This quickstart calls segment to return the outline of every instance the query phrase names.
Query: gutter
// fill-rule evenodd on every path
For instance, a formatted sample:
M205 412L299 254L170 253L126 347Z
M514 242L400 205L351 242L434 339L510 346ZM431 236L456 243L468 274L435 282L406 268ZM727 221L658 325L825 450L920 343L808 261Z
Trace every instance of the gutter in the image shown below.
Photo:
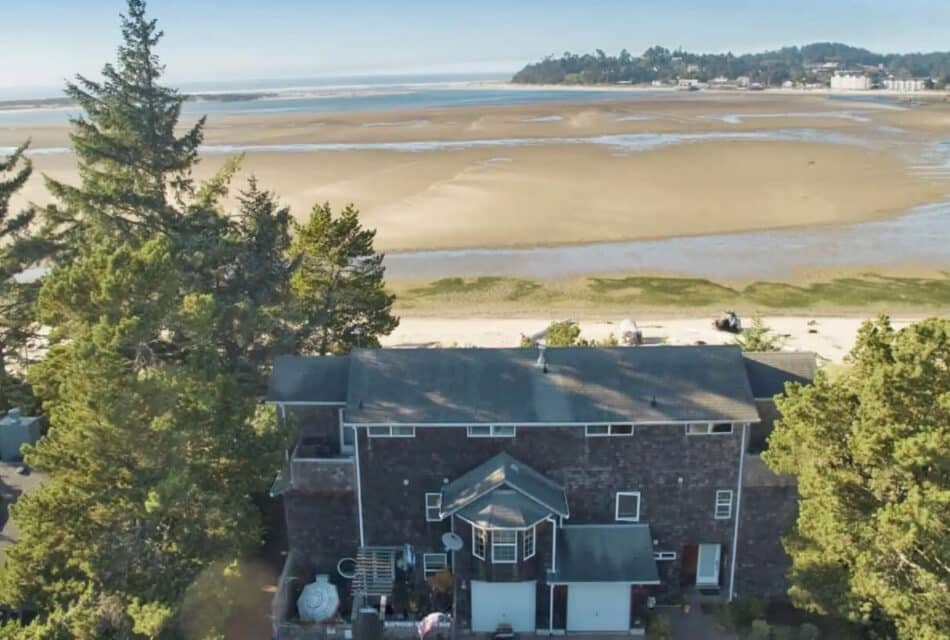
M734 598L735 594L734 583L735 578L736 562L738 551L738 544L739 524L741 513L741 503L744 465L745 451L747 444L747 437L748 423L744 423L740 442L740 446L736 500L735 519L733 536L729 591L727 601L731 602Z

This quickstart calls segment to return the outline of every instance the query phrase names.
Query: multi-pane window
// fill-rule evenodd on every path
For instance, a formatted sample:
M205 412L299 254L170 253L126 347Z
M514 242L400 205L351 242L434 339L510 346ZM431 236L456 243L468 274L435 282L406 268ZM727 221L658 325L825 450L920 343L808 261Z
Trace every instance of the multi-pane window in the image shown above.
M441 506L442 498L441 493L425 493L426 521L431 522L441 521Z
M733 423L690 423L686 425L686 435L730 434L733 432Z
M585 436L590 437L628 436L633 435L634 429L633 424L606 424L604 425L587 425L585 428Z
M640 513L640 492L617 492L616 496L615 513L615 519L619 521L628 521L635 522L639 521Z
M476 425L467 427L467 434L469 438L490 438L515 437L515 427L510 425Z
M447 553L424 553L423 558L424 574L429 575L447 570L448 566L447 557Z
M715 508L714 515L715 519L730 519L732 514L733 490L717 490L715 498Z
M472 529L472 552L475 557L485 561L486 558L487 536L487 530L482 528L473 526Z
M515 563L517 559L517 530L494 529L492 532L492 562L502 564L511 563Z
M370 426L367 431L370 438L411 438L415 437L415 426Z
M535 554L535 527L533 526L524 530L523 537L523 559L526 560L532 558Z

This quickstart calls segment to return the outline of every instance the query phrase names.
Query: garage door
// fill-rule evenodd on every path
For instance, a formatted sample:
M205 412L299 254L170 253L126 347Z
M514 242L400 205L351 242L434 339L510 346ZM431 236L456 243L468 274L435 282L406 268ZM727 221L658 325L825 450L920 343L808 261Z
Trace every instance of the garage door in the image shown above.
M526 632L535 630L536 618L536 585L534 581L527 582L507 583L471 581L472 612L472 630L476 632L491 632L496 630L499 625L504 624L510 625L514 631Z
M631 588L629 583L570 583L568 587L567 600L567 631L629 631Z

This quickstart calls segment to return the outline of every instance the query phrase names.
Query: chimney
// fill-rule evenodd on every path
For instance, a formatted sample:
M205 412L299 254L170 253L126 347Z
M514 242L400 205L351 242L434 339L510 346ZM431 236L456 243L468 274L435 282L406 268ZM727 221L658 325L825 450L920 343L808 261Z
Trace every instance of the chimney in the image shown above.
M542 370L543 374L548 372L547 363L545 355L546 348L544 344L540 342L537 343L539 353L538 358L536 362L536 367Z

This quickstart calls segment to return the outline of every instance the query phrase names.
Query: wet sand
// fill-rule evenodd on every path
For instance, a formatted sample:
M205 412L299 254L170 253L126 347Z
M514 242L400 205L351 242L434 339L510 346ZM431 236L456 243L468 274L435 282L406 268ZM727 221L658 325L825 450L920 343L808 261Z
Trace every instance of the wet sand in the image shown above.
M195 176L207 178L224 160L232 145L348 144L347 150L247 150L236 188L253 172L301 217L315 202L356 203L366 224L378 228L377 246L386 251L577 244L832 224L884 218L942 198L950 191L950 170L920 168L930 144L950 136L950 106L935 103L912 109L807 96L710 94L702 96L668 95L580 104L541 104L409 111L221 116L209 121L206 142L218 151L205 154ZM0 128L0 146L10 146L31 135L36 148L68 145L64 126ZM699 137L640 150L586 141L595 136L647 135ZM38 172L74 181L74 158L66 153L34 156ZM538 142L421 150L399 147L403 142L496 141L514 138ZM808 131L802 141L753 139L715 139L722 135L758 135ZM39 176L28 185L24 196L41 204L47 197ZM396 143L395 149L359 148L360 144Z

